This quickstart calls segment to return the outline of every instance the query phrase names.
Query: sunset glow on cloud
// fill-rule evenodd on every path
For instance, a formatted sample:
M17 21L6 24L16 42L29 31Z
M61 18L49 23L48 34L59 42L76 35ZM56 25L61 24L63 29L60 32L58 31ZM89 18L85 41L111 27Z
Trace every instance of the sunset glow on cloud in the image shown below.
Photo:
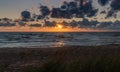
M120 11L119 5L120 7L119 0L68 0L70 1L62 0L40 0L42 1L37 0L33 2L32 0L29 1L29 2L21 0L22 1L13 0L15 1L6 1L2 0L0 4L0 8L2 9L0 16L0 27L1 31L40 31L51 31L55 32L59 31L63 32L72 31L70 32L85 31L109 31L120 31L120 24L119 26L120 20L120 14L119 9ZM14 18L14 20L13 20L9 18ZM58 4L59 2L59 5L55 5ZM14 5L12 4L15 3ZM13 11L15 12L10 12ZM19 4L20 3L22 4Z

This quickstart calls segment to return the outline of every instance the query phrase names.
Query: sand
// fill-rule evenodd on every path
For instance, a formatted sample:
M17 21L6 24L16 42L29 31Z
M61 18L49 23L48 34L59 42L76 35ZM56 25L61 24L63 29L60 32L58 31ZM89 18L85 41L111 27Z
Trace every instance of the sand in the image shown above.
M58 61L66 63L71 63L75 61L81 61L83 63L88 61L93 60L97 61L101 59L107 59L109 60L114 59L118 59L118 57L120 61L120 45L107 45L105 46L72 46L58 47L42 48L0 48L0 72L23 72L22 70L26 69L27 68L43 67L46 64L50 61L54 61L52 62ZM28 72L30 71L26 71L24 72Z

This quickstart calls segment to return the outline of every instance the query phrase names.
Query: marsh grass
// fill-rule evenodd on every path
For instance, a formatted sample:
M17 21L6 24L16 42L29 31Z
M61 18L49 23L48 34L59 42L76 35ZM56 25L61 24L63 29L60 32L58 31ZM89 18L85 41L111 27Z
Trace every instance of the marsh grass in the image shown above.
M6 52L2 51L0 57L3 57L0 60L4 60L2 61L0 61L0 63L6 62L10 65L0 64L0 72L10 72L8 68L10 68L11 72L120 72L120 45L111 45L109 46L104 46L86 47L64 47L60 48L44 49L20 49L16 51L16 49L11 50ZM12 63L12 65L14 66L10 67ZM14 63L13 61L14 59ZM13 52L15 53L12 53Z
M111 60L113 61L109 60L111 61L102 59L99 61L93 61L95 60L91 61L90 61L83 63L80 61L75 61L71 63L67 63L59 61L50 61L42 66L43 67L38 67L31 69L24 69L24 72L120 72L120 61L116 60L118 61L115 61Z
M6 64L0 64L0 72L5 72L3 71L8 70L8 66L10 65Z
M115 48L116 49L111 48L109 49L105 47L105 48L98 47L97 49L87 47L86 49L82 48L66 49L68 48L62 49L60 49L56 51L49 56L51 58L48 61L41 66L34 68L34 70L29 69L29 70L33 72L120 72L120 54L119 52L120 50ZM28 69L24 69L26 70L25 72L29 72Z

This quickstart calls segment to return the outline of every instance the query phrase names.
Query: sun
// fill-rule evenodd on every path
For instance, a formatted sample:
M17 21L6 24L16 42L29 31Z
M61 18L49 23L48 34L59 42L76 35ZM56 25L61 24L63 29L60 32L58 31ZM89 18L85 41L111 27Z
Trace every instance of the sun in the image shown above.
M63 25L59 24L57 24L57 28L62 29L63 27Z

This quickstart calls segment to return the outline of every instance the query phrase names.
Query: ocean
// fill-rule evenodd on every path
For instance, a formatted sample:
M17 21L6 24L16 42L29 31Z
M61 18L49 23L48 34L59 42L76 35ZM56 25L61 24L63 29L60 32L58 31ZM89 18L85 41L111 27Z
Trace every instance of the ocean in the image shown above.
M65 32L66 33L56 33L52 32L54 33L40 32L1 32L0 35L0 48L14 48L12 47L19 48L24 47L28 48L39 47L55 47L70 46L96 46L103 45L116 44L120 44L120 33L118 32L77 32L71 33L73 32L69 33Z

